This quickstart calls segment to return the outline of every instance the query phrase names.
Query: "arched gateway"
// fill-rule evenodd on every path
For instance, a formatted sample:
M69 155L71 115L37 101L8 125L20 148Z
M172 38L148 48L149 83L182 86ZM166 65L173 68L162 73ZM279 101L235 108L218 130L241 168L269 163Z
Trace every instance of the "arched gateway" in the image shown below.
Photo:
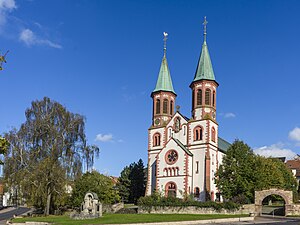
M282 197L284 199L285 203L285 215L287 215L290 208L292 207L293 203L293 195L292 191L287 191L279 189L267 189L269 190L255 191L255 212L258 216L262 214L262 203L263 201L266 197L275 194L273 195L278 195Z

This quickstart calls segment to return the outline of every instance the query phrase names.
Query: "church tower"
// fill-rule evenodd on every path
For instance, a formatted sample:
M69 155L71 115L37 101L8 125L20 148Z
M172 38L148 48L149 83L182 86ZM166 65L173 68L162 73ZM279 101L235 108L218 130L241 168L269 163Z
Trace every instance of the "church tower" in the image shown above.
M190 86L192 90L192 119L190 126L193 130L193 138L190 149L194 154L194 158L196 166L198 160L204 162L203 175L205 178L203 187L206 194L206 199L208 195L211 199L215 199L216 188L214 182L214 173L216 172L218 165L218 125L216 121L216 96L218 84L215 79L214 73L206 41L206 34L207 36L206 28L207 22L205 16L204 21L204 39L201 53L194 78ZM200 160L200 154L204 160Z
M205 16L204 27L204 40L201 53L194 78L190 86L192 90L192 117L196 120L200 120L206 118L210 118L216 121L216 90L219 84L216 82L213 69L206 41L206 28L207 22Z
M168 34L164 31L164 53L160 68L159 74L155 89L154 90L151 95L151 96L153 100L153 108L152 125L156 127L165 125L171 118L174 112L174 109L176 94L173 88L170 72L168 66L166 55L166 42Z
M152 120L152 124L148 131L148 177L146 190L146 194L149 195L154 192L157 188L157 162L156 157L165 145L167 141L167 137L166 126L170 121L174 113L174 109L176 97L176 94L173 88L170 72L168 66L166 55L166 43L168 34L164 31L164 49L163 56L156 85L156 86L151 95L153 101Z

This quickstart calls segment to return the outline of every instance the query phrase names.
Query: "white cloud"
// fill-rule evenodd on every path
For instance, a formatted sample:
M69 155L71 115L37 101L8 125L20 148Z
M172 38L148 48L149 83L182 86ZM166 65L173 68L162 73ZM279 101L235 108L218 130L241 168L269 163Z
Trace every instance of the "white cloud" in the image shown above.
M225 113L224 116L224 118L235 118L236 116L234 113L230 112L229 113Z
M296 127L291 131L289 133L289 138L292 140L300 142L300 128Z
M95 141L108 142L113 140L113 135L111 134L99 134L97 135L96 136Z
M286 159L293 159L296 154L296 153L289 149L283 147L285 146L281 143L277 143L279 144L272 144L274 145L260 147L256 149L254 149L254 153L255 153L262 156L269 157L286 157Z
M54 48L61 49L62 47L61 45L54 43L47 39L43 39L39 38L29 29L25 29L21 31L19 38L20 41L24 42L27 46L40 45L45 45Z
M8 12L10 12L17 8L17 7L14 0L0 0L0 30L2 26L6 24L7 19L8 15Z
M222 113L219 113L219 115L227 119L228 118L235 118L236 116L237 115L231 112L225 113L220 112Z

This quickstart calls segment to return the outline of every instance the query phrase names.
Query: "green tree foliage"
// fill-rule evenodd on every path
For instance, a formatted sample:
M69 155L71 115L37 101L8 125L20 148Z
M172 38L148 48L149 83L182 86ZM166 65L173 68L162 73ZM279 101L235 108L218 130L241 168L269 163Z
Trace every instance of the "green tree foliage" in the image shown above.
M127 203L129 202L130 191L131 181L129 178L129 176L131 172L132 168L132 165L128 166L126 166L121 172L120 176L118 179L117 187L119 192L119 194L122 200L123 201Z
M255 190L260 190L272 188L283 188L281 189L296 191L296 181L290 170L286 168L285 164L277 159L267 158L261 156L255 155L250 147L242 141L236 140L227 151L227 154L223 157L223 162L220 166L216 174L216 184L222 195L225 199L237 201L241 203L254 202L254 194Z
M91 171L93 172L87 172L81 177L75 180L74 187L72 192L71 201L71 205L75 207L79 207L83 201L84 197L87 192L93 192L97 194L99 198L99 199L102 203L106 203L108 204L120 201L120 197L116 189L115 189L111 178L107 176L103 175L96 171Z
M295 192L297 187L297 183L296 180L291 172L286 166L283 162L277 159L267 158L260 156L256 156L256 166L260 172L256 174L256 190L261 190L271 188L279 188L287 190L290 190Z
M83 116L69 112L65 107L60 104L46 97L40 101L33 101L30 108L25 111L26 120L21 126L19 130L14 129L5 135L10 144L7 156L5 157L4 174L7 186L18 189L20 198L26 199L27 204L45 208L45 214L47 215L60 205L62 199L65 199L66 193L66 189L70 181L81 175L82 167L82 162L87 157L92 158L91 154L94 154L100 150L87 151L85 132L85 120Z
M138 199L142 196L146 195L145 194L146 181L145 176L145 170L144 165L142 159L140 159L136 164L135 162L129 175L129 178L131 182L130 191L130 201L136 204Z
M137 200L141 197L145 195L146 181L146 177L144 165L142 160L140 159L137 163L133 163L128 166L127 166L122 170L120 178L119 178L117 186L121 197L124 201L125 202L133 203L137 203Z
M0 136L0 155L3 155L7 153L9 146L9 142L4 138ZM0 165L4 164L3 163L3 162L0 158Z

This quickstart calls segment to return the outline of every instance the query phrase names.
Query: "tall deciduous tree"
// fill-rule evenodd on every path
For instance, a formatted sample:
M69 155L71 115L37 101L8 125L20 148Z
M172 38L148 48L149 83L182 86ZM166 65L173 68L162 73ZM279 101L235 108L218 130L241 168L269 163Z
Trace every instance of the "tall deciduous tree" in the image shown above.
M254 194L255 190L259 190L273 188L283 188L281 189L296 191L296 181L291 172L286 167L284 163L276 159L262 157L262 156L255 155L250 147L242 141L236 140L227 151L227 154L224 156L223 161L216 174L216 184L222 195L225 199L232 200L237 200L241 203L250 202L254 202Z
M87 151L85 132L85 118L78 114L71 113L62 105L46 97L40 101L33 101L30 108L25 111L26 120L21 126L19 130L15 129L6 134L6 138L11 144L5 160L4 173L7 184L18 189L23 198L27 199L28 203L45 208L45 214L48 215L58 201L66 192L68 181L74 179L81 174L82 168L82 158L91 158L96 151Z

